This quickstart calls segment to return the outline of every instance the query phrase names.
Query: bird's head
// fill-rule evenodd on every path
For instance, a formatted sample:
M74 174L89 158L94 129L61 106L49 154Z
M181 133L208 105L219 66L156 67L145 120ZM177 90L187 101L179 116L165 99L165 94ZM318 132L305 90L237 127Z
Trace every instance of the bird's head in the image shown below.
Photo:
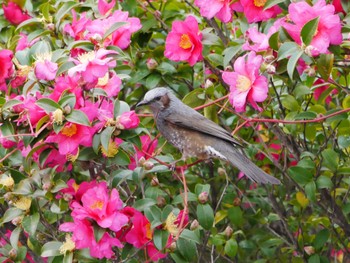
M162 110L168 107L170 103L171 99L173 95L169 89L163 87L159 87L151 90L146 93L143 100L139 102L136 106L137 107L147 105L149 105L152 111L155 112Z

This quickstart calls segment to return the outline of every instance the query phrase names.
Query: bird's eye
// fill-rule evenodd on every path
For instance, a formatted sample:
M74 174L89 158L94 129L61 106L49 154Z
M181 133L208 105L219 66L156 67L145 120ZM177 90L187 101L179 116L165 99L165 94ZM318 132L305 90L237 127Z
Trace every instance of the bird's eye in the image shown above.
M157 101L160 101L161 99L160 95L159 97L157 97L153 100Z

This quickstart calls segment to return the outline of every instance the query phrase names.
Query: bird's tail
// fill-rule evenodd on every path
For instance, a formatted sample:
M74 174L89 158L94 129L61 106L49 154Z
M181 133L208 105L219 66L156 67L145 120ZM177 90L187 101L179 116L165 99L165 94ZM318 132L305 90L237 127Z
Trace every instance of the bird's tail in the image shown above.
M227 159L230 162L246 175L248 178L257 183L268 184L280 184L281 182L276 178L268 174L259 168L238 149L233 147L223 147L225 150L220 149L220 151Z

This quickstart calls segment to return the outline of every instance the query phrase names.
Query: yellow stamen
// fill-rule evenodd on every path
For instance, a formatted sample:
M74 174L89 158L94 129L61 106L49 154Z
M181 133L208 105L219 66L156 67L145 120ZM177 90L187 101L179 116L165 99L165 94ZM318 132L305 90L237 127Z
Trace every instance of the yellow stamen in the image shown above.
M89 51L91 52L87 52L82 54L78 56L78 60L83 64L88 63L88 62L93 60L95 57L95 52L93 51Z
M0 181L0 185L2 185L9 188L12 188L14 184L14 181L12 177L10 176L5 176L1 178Z
M67 234L66 237L66 241L64 242L63 243L59 250L61 254L66 254L66 252L69 252L74 250L75 248L75 242L74 242L69 234Z
M109 78L109 72L107 72L103 77L99 78L98 77L98 81L97 86L104 86L108 84Z
M57 124L58 125L62 125L63 121L63 111L60 109L56 109L53 113L52 115L53 119L53 123Z
M114 157L118 152L118 146L115 142L111 140L108 146L108 147L107 151L102 145L101 150L104 156L109 157Z
M263 7L267 1L268 0L254 0L254 5L257 7Z
M66 125L63 129L62 127L61 133L66 136L69 137L71 137L77 133L77 127L74 123Z
M152 239L153 234L152 236L151 224L149 223L147 223L145 227L146 229L146 236L148 239Z
M192 47L192 43L188 34L183 34L181 37L181 39L179 45L180 47L184 49L188 49Z
M24 211L29 210L29 209L31 205L31 200L32 202L31 198L23 196L21 197L15 202L14 201L14 206L19 209L24 210Z
M249 78L245 76L241 75L239 75L237 80L236 87L240 92L244 92L250 89L251 87L251 82Z
M92 209L102 209L104 204L101 200L97 200L99 201L95 201L90 207Z
M179 230L180 229L176 226L175 222L177 219L177 218L172 211L168 216L165 223L164 229L168 230L171 235L176 236L178 234Z

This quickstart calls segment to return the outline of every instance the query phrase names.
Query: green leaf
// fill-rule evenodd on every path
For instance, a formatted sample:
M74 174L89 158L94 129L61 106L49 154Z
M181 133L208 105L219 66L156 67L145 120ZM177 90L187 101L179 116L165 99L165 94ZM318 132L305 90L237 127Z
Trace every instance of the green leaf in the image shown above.
M329 169L333 172L337 171L339 162L339 157L338 153L337 153L332 149L325 149L321 154L324 160L323 164Z
M293 55L294 54L299 53L301 49L300 48L295 42L284 42L280 47L278 51L278 61L283 60L281 59L287 58Z
M215 34L210 32L206 32L204 29L202 32L202 44L204 45L208 45L210 46L215 45L219 45L220 43L220 38Z
M15 106L23 103L22 101L15 99L11 99L9 100L3 104L2 109L3 110L7 110L5 109L11 108Z
M153 73L151 74L147 77L145 85L148 89L152 89L156 87L159 83L161 79L161 76L158 74Z
M63 109L68 105L72 109L73 109L76 103L76 98L75 94L71 93L72 94L68 94L61 98L58 102L58 103L61 107Z
M283 106L287 109L291 111L298 111L300 107L298 101L291 95L285 95L281 97L281 101Z
M321 263L320 256L318 254L315 254L311 255L309 259L308 258L308 263Z
M144 198L144 199L137 200L134 205L133 207L138 210L143 211L147 208L156 204L156 201L153 199L148 198Z
M115 22L105 33L103 37L103 41L104 40L117 30L122 27L126 25L130 24L130 22Z
M243 225L243 213L240 207L238 206L233 206L235 207L231 207L228 211L228 217L232 223L233 224L239 227Z
M29 25L33 26L35 25L34 29L36 27L38 26L35 24L42 24L42 21L40 19L36 18L32 18L27 20L26 20L21 23L20 24L16 26L16 30L17 32L22 28L26 26L30 26Z
M114 127L107 127L101 132L100 136L101 144L103 148L107 150L109 148L109 144L111 140L112 135L115 129Z
M224 68L228 66L233 58L242 50L241 47L241 45L239 45L235 46L226 48L223 52L224 57L223 60L223 64Z
M214 213L212 207L208 204L198 204L197 207L197 216L199 223L204 229L208 230L213 226L214 218Z
M70 122L86 126L91 126L91 124L86 114L83 112L79 110L72 110L72 112L66 116L66 119Z
M17 208L13 207L12 208L8 208L5 212L1 219L1 223L5 223L9 222L13 219L19 216L21 216L24 212L21 210Z
M170 235L168 231L158 229L154 229L153 238L153 240L154 244L158 250L163 250L165 247L169 238L169 234Z
M125 112L129 112L130 111L130 107L126 102L118 100L115 100L114 105L114 117L115 117L119 116Z
M176 68L171 64L167 62L162 62L157 68L157 70L161 72L163 74L172 74L177 72Z
M301 31L301 38L304 45L306 46L310 45L311 42L317 30L319 21L319 17L316 17L308 22L304 25Z
M236 240L233 237L227 241L224 248L225 254L226 254L231 257L232 257L232 258L236 256L238 249L238 245Z
M194 90L186 94L182 101L187 105L191 107L196 107L201 105L205 102L205 98L204 93L205 91L201 88L197 88L199 89L194 89Z
M270 36L269 41L269 45L273 50L277 51L279 48L279 31L276 32Z
M334 54L330 53L332 54L320 54L319 58L316 60L317 70L317 71L321 76L323 80L328 81L329 78L332 70L333 68L334 58Z
M314 112L309 111L305 111L300 113L295 116L295 120L311 120L316 118L317 116L318 115Z
M93 228L94 238L97 243L101 240L104 235L106 231L106 229L99 226L95 224L94 223Z
M193 260L197 254L197 250L196 245L192 240L180 238L179 239L176 244L177 244L177 248L180 253L184 258L190 262L193 262Z
M263 8L264 11L276 5L285 1L286 0L267 0L264 6L264 10Z
M54 17L56 23L55 27L58 28L61 20L64 16L70 12L70 10L76 7L81 5L81 3L77 3L73 1L69 1L65 3L64 3L58 10Z
M18 248L18 243L20 234L22 231L21 227L16 227L12 232L10 238L10 242L11 246L17 250Z
M313 173L309 170L299 166L293 166L288 169L288 172L293 179L298 183L302 185L305 185L313 180Z
M51 99L47 98L43 98L36 101L36 104L41 108L47 113L53 112L58 109L61 109L61 106L57 103Z
M322 189L326 188L329 189L333 188L333 183L332 181L329 177L322 175L319 177L318 178L316 182L317 186L318 189Z
M314 181L312 181L308 183L305 186L305 192L309 200L310 200L314 202L316 202L316 185Z
M50 241L52 242L45 243L42 248L41 251L41 257L50 257L62 255L61 254L59 250L63 243L62 242L54 241Z
M201 239L200 238L195 232L188 229L184 229L181 234L180 237L181 238L189 240L191 240L196 243L199 244L201 243Z
M28 215L23 218L22 224L23 228L30 236L34 236L36 232L37 227L39 222L40 217L39 213L35 213L32 215Z
M63 262L61 263L72 263L73 261L73 256L74 254L72 252L68 252L64 254Z
M313 242L315 249L321 249L325 244L330 236L330 233L328 229L322 229L322 230L318 232Z
M287 66L287 71L290 78L291 79L293 79L293 75L297 64L300 57L302 56L303 52L304 51L299 50L299 51L293 54L288 61Z

